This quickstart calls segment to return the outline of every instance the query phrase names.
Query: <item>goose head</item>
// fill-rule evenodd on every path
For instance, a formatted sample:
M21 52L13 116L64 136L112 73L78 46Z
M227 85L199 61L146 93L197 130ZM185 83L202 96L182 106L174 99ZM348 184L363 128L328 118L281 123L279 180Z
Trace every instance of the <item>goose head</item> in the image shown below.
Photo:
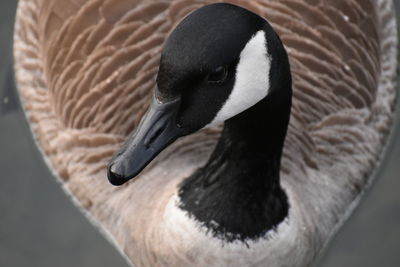
M278 36L266 20L247 10L231 4L221 3L206 6L195 11L185 18L170 35L163 48L157 80L157 84L151 106L138 127L111 161L108 168L108 178L112 184L119 185L135 177L155 156L179 137L188 135L208 126L224 122L226 129L228 124L251 128L257 137L264 133L269 117L275 116L276 121L268 127L273 134L264 137L273 139L271 150L281 150L286 132L291 104L291 79L287 55Z

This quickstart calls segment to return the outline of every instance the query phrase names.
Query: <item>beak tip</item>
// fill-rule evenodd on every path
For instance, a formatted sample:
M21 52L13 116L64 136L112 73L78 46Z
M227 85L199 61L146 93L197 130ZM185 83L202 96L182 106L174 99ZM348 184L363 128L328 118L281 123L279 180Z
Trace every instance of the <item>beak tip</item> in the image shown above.
M111 184L117 186L119 186L123 184L130 179L127 179L125 175L119 173L115 165L116 164L112 164L108 166L107 173L108 179Z

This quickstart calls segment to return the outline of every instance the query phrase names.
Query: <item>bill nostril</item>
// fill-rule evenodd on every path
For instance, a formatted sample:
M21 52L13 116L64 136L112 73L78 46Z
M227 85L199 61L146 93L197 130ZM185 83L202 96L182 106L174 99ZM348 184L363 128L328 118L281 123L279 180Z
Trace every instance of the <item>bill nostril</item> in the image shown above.
M158 127L155 127L149 134L144 141L143 145L144 144L146 148L149 148L152 143L162 134L165 128L163 125L158 125Z

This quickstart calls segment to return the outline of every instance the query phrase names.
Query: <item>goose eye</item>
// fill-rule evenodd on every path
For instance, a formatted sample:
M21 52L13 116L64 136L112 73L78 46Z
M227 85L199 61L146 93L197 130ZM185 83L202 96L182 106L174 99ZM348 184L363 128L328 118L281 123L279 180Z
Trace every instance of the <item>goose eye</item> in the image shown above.
M208 82L211 83L220 83L224 82L227 76L227 70L224 66L220 66L218 67L209 73L208 78Z

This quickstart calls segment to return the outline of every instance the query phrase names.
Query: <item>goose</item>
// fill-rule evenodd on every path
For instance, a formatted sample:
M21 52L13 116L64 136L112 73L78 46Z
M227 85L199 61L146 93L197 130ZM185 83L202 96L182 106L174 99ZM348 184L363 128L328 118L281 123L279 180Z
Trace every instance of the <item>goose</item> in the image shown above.
M21 0L18 7L14 48L16 79L21 101L38 146L49 166L66 191L92 222L98 226L134 266L309 266L349 215L370 183L383 152L391 129L394 110L397 57L397 32L392 0L369 1L361 0L336 1L322 0L242 1L210 1L188 0L163 1L65 0Z

